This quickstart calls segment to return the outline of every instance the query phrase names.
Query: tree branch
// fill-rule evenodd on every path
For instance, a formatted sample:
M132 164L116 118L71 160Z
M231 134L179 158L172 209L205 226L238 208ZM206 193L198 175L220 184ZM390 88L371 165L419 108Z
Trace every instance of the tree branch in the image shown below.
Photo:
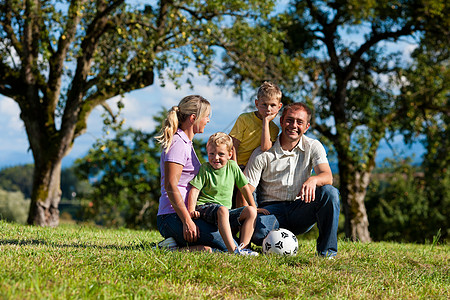
M406 25L401 29L394 32L389 32L377 33L374 29L372 32L371 38L361 45L359 49L351 56L351 60L349 64L345 70L345 75L343 79L344 82L348 82L354 74L357 64L361 61L362 55L367 52L370 48L379 42L383 40L394 38L398 38L402 36L411 34L413 31L411 25Z

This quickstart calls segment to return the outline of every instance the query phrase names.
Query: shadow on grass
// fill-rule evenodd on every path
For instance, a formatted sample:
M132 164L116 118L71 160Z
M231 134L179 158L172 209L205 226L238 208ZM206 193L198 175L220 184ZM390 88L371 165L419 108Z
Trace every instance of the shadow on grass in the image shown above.
M50 243L43 240L33 239L27 240L9 239L0 240L0 245L5 245L28 246L37 246L41 245L50 247L69 248L85 248L106 249L123 250L121 251L128 250L145 250L152 249L156 248L156 243L152 242L153 243L145 243L147 242L132 244L127 246L109 245L99 245L84 243L62 244L54 243Z

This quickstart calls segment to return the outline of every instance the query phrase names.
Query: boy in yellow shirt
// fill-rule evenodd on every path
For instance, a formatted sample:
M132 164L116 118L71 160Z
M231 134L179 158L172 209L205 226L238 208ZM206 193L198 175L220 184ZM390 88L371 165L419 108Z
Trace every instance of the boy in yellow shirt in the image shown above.
M258 88L257 98L255 101L256 111L240 114L229 135L233 138L233 143L235 150L232 158L236 161L243 171L253 151L260 145L262 151L267 151L272 147L272 143L276 140L279 132L279 128L273 121L282 106L281 100L282 96L282 92L278 86L271 82L266 81ZM244 205L242 196L238 194L236 201L236 207Z

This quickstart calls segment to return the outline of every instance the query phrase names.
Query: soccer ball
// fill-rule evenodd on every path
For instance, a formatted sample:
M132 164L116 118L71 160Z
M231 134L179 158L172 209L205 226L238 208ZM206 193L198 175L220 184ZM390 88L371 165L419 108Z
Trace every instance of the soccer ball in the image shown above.
M262 248L264 254L270 254L289 255L293 256L297 255L298 249L298 241L296 237L292 232L284 228L280 228L275 230L270 231L263 241Z

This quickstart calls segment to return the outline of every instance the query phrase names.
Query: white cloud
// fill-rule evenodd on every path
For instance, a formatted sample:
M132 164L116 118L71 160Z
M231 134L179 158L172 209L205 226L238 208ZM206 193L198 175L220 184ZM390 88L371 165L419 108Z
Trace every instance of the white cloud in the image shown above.
M18 105L15 101L10 98L4 97L0 97L0 112L1 118L0 124L2 129L8 129L8 133L16 133L24 131L24 126L22 121L19 116L20 116L20 109Z

